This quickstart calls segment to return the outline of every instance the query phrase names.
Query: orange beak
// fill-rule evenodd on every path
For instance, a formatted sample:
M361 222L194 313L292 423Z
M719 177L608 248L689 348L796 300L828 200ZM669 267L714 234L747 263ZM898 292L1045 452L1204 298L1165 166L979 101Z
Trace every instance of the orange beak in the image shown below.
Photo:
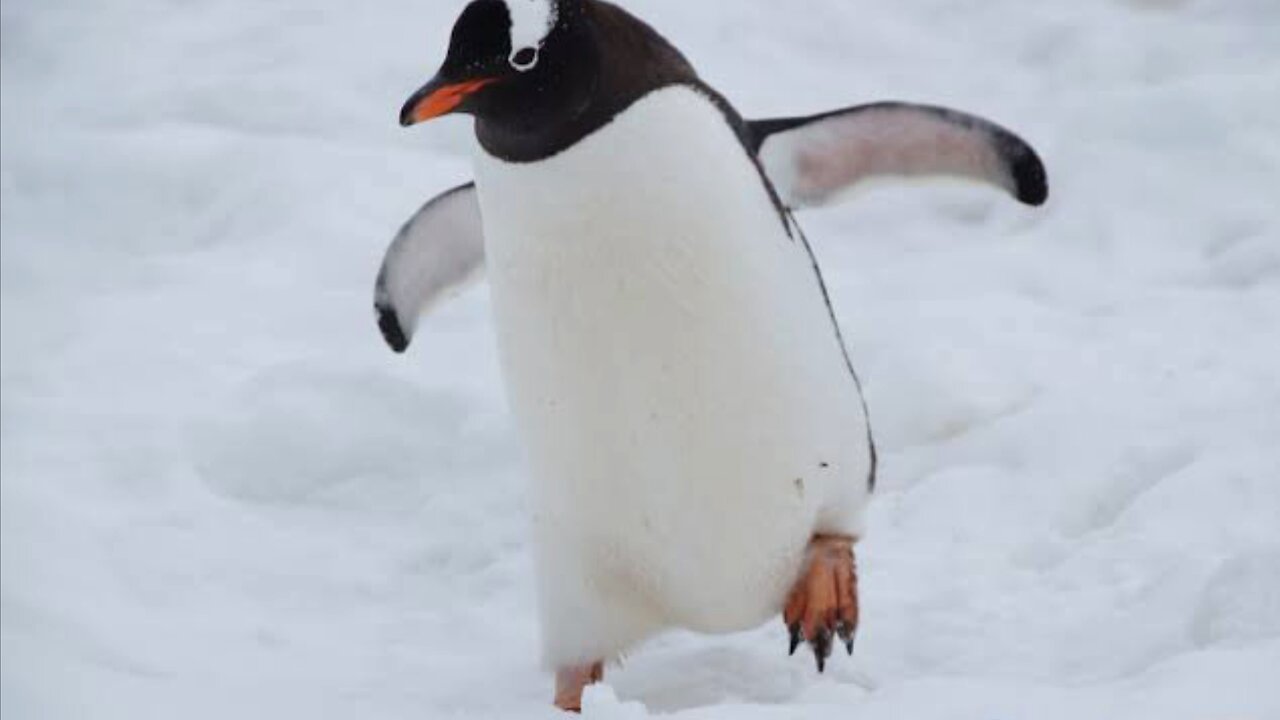
M484 78L458 83L445 83L438 80L434 80L414 94L402 108L400 120L402 126L407 127L451 113L459 107L470 96L497 80L493 78Z

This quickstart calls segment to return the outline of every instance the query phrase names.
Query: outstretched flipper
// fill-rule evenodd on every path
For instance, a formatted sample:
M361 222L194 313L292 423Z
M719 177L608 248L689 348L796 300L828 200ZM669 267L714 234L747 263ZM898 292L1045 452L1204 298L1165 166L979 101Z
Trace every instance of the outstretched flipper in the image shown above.
M403 226L388 250L377 280L375 302L379 327L387 342L395 352L402 353L408 348L420 317L436 305L461 291L470 281L482 274L485 257L482 222L475 185L471 183L451 190L431 200Z
M755 121L748 124L761 164L785 205L792 209L824 206L858 183L876 177L905 177L950 176L975 180L1003 188L1023 203L1041 206L1049 197L1045 166L1033 148L1014 133L988 120L945 108L890 102L861 106L811 117Z
M810 117L753 121L748 123L750 139L765 172L788 209L824 206L860 182L879 177L949 176L972 179L1002 188L1027 205L1042 205L1049 195L1045 167L1033 148L1012 132L987 120L946 108L890 102L866 105ZM420 317L482 275L485 261L482 220L474 183L453 189L428 202L400 231L388 252L378 279L375 302L380 330L395 352L407 350Z

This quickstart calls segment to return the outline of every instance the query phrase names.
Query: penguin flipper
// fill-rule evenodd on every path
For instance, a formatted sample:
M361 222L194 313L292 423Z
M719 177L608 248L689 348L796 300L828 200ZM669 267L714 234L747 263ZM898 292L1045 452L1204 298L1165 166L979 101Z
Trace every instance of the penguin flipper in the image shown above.
M398 233L387 252L376 283L375 306L379 328L390 347L397 353L404 353L409 346L420 317L441 302L455 296L483 272L485 257L482 220L475 184L470 183L450 190L432 199L409 220Z
M765 172L785 204L792 209L827 205L849 188L872 178L948 176L976 180L1004 189L1025 205L1042 206L1048 197L1047 172L1037 152L1016 134L988 120L947 108L885 101L803 118L762 120L748 123L748 131Z

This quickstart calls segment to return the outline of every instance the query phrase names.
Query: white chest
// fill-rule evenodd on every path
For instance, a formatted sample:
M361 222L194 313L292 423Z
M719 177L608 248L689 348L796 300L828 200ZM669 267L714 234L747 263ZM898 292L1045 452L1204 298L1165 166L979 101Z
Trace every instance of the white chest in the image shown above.
M482 156L476 163L495 313L509 395L532 461L543 566L577 552L575 567L595 566L687 625L747 621L784 591L816 519L842 487L865 481L866 454L860 404L806 254L790 239L750 158L712 102L690 88L671 88L650 95L593 136L555 158L522 166ZM708 619L693 617L709 600L746 584L754 606Z

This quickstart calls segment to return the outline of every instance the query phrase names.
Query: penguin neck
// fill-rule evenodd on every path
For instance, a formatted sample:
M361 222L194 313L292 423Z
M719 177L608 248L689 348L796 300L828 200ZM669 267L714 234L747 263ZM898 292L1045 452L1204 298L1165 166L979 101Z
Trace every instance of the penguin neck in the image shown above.
M571 44L572 52L563 53L561 63L548 67L546 79L530 102L512 103L510 112L487 113L476 120L476 136L485 152L497 159L514 163L536 162L559 154L612 122L622 112L653 91L679 83L705 87L688 61L654 29L615 5L603 2L585 2L561 7L561 30L547 41ZM564 29L566 21L571 21L571 29Z

